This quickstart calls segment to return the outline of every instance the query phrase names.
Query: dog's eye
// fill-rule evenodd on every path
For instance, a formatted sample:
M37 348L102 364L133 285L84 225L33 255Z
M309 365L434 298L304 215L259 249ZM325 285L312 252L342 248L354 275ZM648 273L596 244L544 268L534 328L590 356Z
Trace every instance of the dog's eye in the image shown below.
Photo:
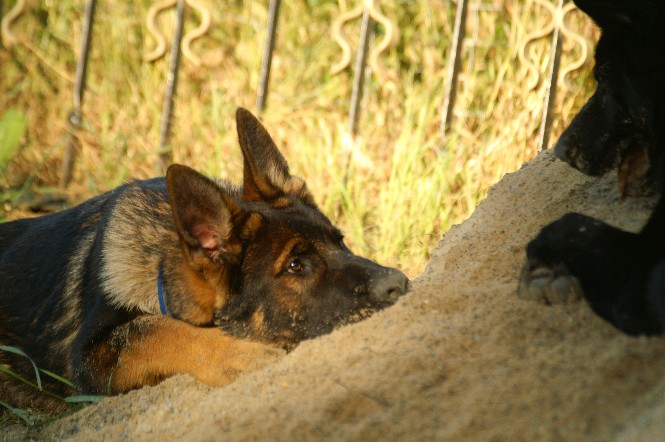
M303 270L304 266L300 260L296 259L294 259L289 263L287 271L293 274L301 272Z

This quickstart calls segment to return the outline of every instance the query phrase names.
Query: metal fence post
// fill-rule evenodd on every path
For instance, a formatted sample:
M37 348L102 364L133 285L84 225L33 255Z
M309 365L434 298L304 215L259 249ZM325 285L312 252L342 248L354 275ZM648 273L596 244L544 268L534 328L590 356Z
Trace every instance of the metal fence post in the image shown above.
M361 33L356 61L349 118L349 131L354 138L357 134L357 126L360 108L360 104L363 94L365 74L365 70L367 63L367 56L371 33L373 32L374 22L370 15L370 9L365 9L362 16Z
M69 184L72 178L76 154L80 144L77 138L77 132L80 130L82 122L82 106L87 74L87 67L89 56L89 52L92 40L92 32L94 21L94 17L96 6L96 0L89 0L86 5L85 16L82 32L81 47L80 56L77 63L76 78L73 94L74 108L69 114L68 121L69 140L63 158L59 187L62 189L66 188Z
M560 20L555 20L555 25L552 33L551 56L548 75L548 82L546 88L546 92L544 106L538 138L538 147L541 151L548 148L549 141L553 119L554 103L555 105L558 83L558 76L560 64L561 54ZM563 0L558 0L556 12L560 16L562 15L563 5Z
M2 20L4 16L4 4L3 0L0 0L0 23L2 23ZM4 48L4 44L1 31L0 34L0 48Z
M446 90L442 110L441 125L440 129L442 137L445 136L451 121L456 98L456 90L458 74L460 69L462 45L466 30L467 0L458 0L454 25L453 37L451 41L451 47L446 70L445 84Z
M171 120L173 112L174 102L177 90L178 76L180 63L181 47L185 9L185 0L178 0L177 5L176 18L173 43L172 42L171 55L169 69L167 76L167 85L164 100L160 132L160 137L157 162L156 166L159 173L164 173L169 164L172 162L172 149L170 145L171 127Z
M281 0L270 0L269 9L268 28L266 34L266 38L263 56L260 71L260 76L259 85L257 93L256 112L260 113L264 110L267 98L270 74L276 34L279 11Z

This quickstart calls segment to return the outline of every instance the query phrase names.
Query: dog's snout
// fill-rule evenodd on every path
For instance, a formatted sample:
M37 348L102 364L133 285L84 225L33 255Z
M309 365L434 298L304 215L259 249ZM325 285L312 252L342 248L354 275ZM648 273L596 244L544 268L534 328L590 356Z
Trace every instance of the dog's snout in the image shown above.
M394 269L390 269L387 273L381 277L376 279L371 290L373 296L377 301L382 302L395 303L399 297L405 294L408 290L409 280L401 271Z

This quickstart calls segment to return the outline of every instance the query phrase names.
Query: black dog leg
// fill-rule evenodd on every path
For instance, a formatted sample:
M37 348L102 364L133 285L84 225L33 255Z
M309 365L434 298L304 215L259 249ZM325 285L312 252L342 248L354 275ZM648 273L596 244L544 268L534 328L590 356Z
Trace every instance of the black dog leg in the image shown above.
M640 234L634 234L617 229L587 216L571 213L545 227L527 247L527 258L522 271L518 292L519 297L549 303L564 303L583 295L595 312L621 330L629 334L659 334L665 332L665 261L663 251L665 236L665 203L660 202L650 220Z

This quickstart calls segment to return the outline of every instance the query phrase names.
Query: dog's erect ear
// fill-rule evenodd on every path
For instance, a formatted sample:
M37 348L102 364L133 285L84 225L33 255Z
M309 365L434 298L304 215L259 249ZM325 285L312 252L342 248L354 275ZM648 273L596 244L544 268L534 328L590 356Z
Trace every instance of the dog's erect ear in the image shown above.
M242 209L234 199L226 191L213 181L190 168L182 165L174 164L169 167L166 174L167 190L178 234L190 252L194 250L200 251L206 256L216 262L235 262L242 252L242 243L234 229L234 219L239 219L242 214Z
M270 201L287 193L296 196L307 204L315 206L313 198L309 192L303 179L299 177L290 175L288 165L269 134L265 128L252 113L243 108L237 108L236 119L239 142L244 158L244 164L243 199L247 201Z

